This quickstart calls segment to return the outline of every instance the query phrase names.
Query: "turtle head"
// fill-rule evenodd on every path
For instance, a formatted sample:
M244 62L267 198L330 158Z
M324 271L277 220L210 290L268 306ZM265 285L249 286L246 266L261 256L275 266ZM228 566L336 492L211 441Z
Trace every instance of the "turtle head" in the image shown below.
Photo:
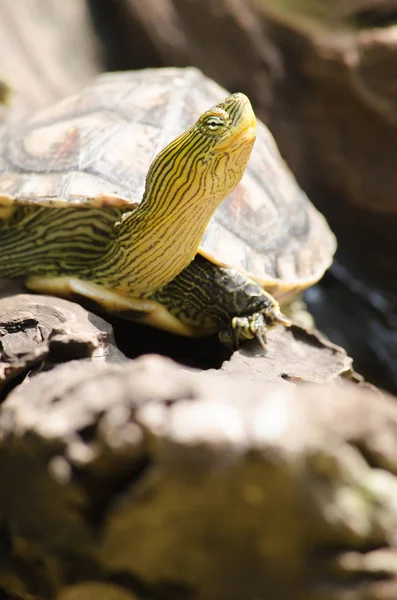
M242 177L250 156L256 138L256 119L249 100L243 93L235 93L201 115L194 128L195 132L197 149L201 149L201 155L198 159L200 164L198 170L204 184L216 200L217 204L232 191Z
M256 131L256 119L249 99L243 93L236 93L228 97L202 114L194 125L175 139L163 150L157 156L150 167L146 183L146 196L156 197L166 191L170 211L182 205L191 207L191 215L194 216L194 206L206 205L210 211L207 216L206 224L212 213L220 203L234 188L240 180L246 167L255 141Z
M251 148L255 140L256 126L256 119L249 100L243 93L237 93L230 96L212 108L203 113L198 120L195 126L197 130L209 143L208 151L221 152L227 151L231 153L238 150L242 145L246 145Z

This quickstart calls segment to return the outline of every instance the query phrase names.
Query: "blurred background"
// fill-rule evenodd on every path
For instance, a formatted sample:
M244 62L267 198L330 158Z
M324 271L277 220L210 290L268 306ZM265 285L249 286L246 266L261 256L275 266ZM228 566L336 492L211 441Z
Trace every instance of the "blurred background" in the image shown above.
M321 282L306 292L305 298L320 330L354 357L356 369L371 381L396 393L397 387L397 0L70 0L63 2L56 0L0 0L0 70L5 83L0 91L6 100L7 86L12 90L9 103L1 107L2 124L13 121L80 88L102 71L135 69L173 65L178 66L195 65L230 91L243 91L250 97L257 114L270 128L286 161L311 200L326 216L338 239L338 251L334 265Z

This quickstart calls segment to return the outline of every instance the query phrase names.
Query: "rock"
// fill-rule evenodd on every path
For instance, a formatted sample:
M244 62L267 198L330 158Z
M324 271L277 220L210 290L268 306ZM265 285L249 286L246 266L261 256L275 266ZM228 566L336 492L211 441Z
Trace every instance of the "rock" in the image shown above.
M267 40L257 15L251 8L250 3L239 0L219 0L215 3L211 0L190 1L180 0L147 0L143 6L141 0L119 0L116 6L112 0L105 0L100 3L90 0L89 4L97 31L104 45L106 67L115 70L123 70L150 67L194 65L228 89L247 93L256 107L263 105L271 90L268 84L270 73L279 73L280 63L277 54ZM117 30L117 41L113 34Z
M268 106L268 123L284 156L308 195L326 216L338 239L339 259L357 277L376 287L397 294L395 261L391 259L397 252L395 231L397 222L396 173L394 165L396 113L395 66L397 57L394 39L394 14L391 2L356 2L351 0L335 5L334 17L328 15L328 3L320 0L314 3L319 11L312 11L309 3L284 2L283 15L279 0L255 0L256 9L263 11L267 34L283 65L282 76L273 82L274 102ZM376 15L386 15L390 13L390 22L385 17L378 26ZM374 28L370 20L362 19L363 14L372 15ZM374 148L378 151L375 159Z
M153 355L120 366L83 360L65 364L38 375L9 394L0 411L0 481L0 500L4 527L10 538L11 565L7 580L23 577L17 566L39 560L46 584L54 595L64 593L73 585L85 585L94 580L108 581L139 597L239 600L243 598L316 599L331 598L392 598L397 592L397 547L392 532L397 522L397 407L394 400L354 384L333 383L326 386L285 383L276 385L207 373L205 377Z
M296 381L320 383L336 380L343 376L349 376L352 372L352 360L341 347L331 343L317 331L310 332L298 326L293 326L289 328L278 327L267 333L267 350L266 355L258 343L254 341L242 345L240 349L231 356L230 360L224 362L219 372L265 382Z
M0 289L0 389L16 377L23 379L31 369L37 368L46 369L54 363L87 357L97 360L116 362L125 360L124 356L116 347L111 326L99 317L87 311L79 305L59 298L20 293L12 294L12 290L19 292L18 284L4 283Z

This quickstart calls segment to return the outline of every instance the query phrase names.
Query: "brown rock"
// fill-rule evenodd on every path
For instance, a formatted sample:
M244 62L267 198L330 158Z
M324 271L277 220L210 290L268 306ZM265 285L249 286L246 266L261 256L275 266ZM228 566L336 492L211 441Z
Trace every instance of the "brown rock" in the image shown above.
M296 325L288 329L279 326L267 333L267 350L266 355L256 341L245 344L226 361L219 372L265 382L296 381L322 383L339 379L341 375L351 374L352 360L341 347L331 343L316 331L309 332Z
M33 368L47 369L53 363L88 357L98 360L106 360L112 362L125 360L124 356L115 345L112 327L101 318L87 311L79 305L59 298L20 293L19 285L5 281L0 290L0 389L16 377L23 377Z
M263 34L263 26L248 2L241 0L189 0L147 0L144 5L140 0L119 0L116 6L111 0L99 3L91 0L90 5L98 31L105 44L108 68L125 70L146 67L194 65L232 92L241 91L248 94L256 106L264 104L264 98L269 99L269 73L277 73L280 66L278 56ZM117 43L114 38L113 31L117 31Z
M357 386L336 384L325 386L275 385L188 371L154 355L123 365L86 362L69 363L37 376L11 393L0 411L0 480L8 483L0 489L4 525L14 539L35 541L42 565L47 565L47 585L52 585L54 596L67 586L106 578L139 596L141 592L160 598L195 598L199 600L255 598L304 599L343 598L379 600L397 593L396 566L397 548L391 532L397 523L397 410L395 401ZM10 544L16 560L19 546Z
M335 2L334 18L328 11L329 3L318 0L315 4L256 0L253 5L263 14L267 24L267 33L283 64L282 76L273 80L274 102L268 106L268 123L276 138L281 150L305 191L327 217L338 238L340 260L364 281L397 294L395 255L397 251L395 231L397 226L396 175L394 160L396 149L397 100L395 68L397 57L394 39L395 2Z

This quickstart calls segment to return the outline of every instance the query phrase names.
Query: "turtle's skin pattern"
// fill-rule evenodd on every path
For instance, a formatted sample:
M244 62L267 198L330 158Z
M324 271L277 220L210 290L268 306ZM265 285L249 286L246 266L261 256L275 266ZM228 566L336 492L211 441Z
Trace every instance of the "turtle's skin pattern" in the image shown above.
M198 115L226 95L225 91L197 70L169 68L103 75L81 92L41 112L19 127L6 131L2 139L0 159L0 277L11 277L43 275L54 277L68 275L112 288L118 286L119 270L105 276L98 266L104 251L113 251L118 225L140 203L144 194L146 174L155 156L178 135L194 123ZM188 335L203 335L229 326L235 317L245 316L261 310L270 324L283 321L276 303L269 293L282 302L319 279L331 262L335 247L335 240L324 219L310 203L284 164L271 135L263 124L258 123L256 144L243 179L216 210L205 231L199 250L204 258L197 258L183 270L154 289L139 289L139 297L162 305L180 321L186 323L177 333ZM46 287L30 282L31 288L45 291ZM56 228L52 211L60 212ZM164 323L155 319L147 322L162 327ZM52 250L48 253L48 242L55 239ZM56 287L48 287L52 293L58 293ZM170 239L179 236L176 228ZM67 296L66 287L58 292ZM141 307L135 306L137 319ZM225 167L225 179L231 171Z
M194 330L199 322L201 332L206 331L209 335L215 331L224 331L229 334L224 340L233 341L233 319L237 317L249 317L253 315L262 314L264 318L263 327L259 327L263 339L265 332L276 324L275 315L282 324L283 320L282 315L277 315L278 306L271 295L266 292L259 284L242 273L232 268L217 266L199 254L185 270L166 286L154 294L150 298L157 301L166 306L171 313ZM253 337L250 332L245 331L245 337ZM244 331L240 330L239 336L244 338ZM283 324L288 325L287 318Z
M59 222L55 228L54 223L55 208L31 203L30 201L6 203L0 204L0 277L11 278L44 274L54 276L61 276L68 272L84 277L90 270L90 265L96 264L99 252L105 250L114 237L114 225L126 209L106 205L92 206L85 204L65 204L59 216ZM20 223L24 223L24 227L20 228Z

